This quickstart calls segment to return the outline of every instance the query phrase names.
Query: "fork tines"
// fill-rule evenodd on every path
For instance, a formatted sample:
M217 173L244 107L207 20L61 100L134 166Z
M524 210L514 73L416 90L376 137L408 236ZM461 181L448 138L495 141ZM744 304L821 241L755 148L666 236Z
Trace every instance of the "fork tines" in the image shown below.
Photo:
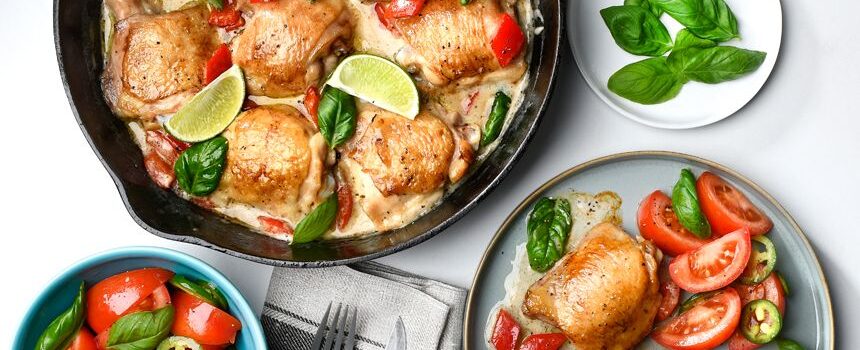
M342 304L338 303L330 326L328 322L329 315L333 304L330 302L322 318L318 329L314 337L311 350L339 350L343 347L344 350L351 350L355 349L355 335L357 311L355 307L351 308L348 304L343 307L343 313L341 316ZM346 327L350 309L353 313L348 328Z

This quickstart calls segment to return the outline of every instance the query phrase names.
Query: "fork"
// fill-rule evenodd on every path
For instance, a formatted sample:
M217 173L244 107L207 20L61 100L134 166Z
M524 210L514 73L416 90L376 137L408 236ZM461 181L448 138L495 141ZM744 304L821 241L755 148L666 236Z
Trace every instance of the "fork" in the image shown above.
M332 306L332 302L330 302L314 337L311 350L339 350L346 340L343 350L355 350L355 337L357 311L355 307L352 307L352 315L349 328L345 328L349 316L350 306L345 306L343 315L341 318L341 310L343 305L340 303L337 305L331 325L327 325L329 316ZM325 343L323 345L323 339L325 339ZM328 333L325 332L328 327ZM334 341L334 347L331 346Z

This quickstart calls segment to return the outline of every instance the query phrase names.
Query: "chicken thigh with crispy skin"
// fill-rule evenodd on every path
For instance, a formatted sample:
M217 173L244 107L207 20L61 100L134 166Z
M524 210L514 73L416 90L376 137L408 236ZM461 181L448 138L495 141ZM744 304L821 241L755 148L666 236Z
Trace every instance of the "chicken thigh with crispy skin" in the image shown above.
M477 76L500 68L491 46L491 41L497 30L499 19L503 11L498 0L477 0L470 2L468 6L460 5L458 1L444 0L428 0L418 16L394 20L393 25L410 47L396 59L402 64L408 66L417 66L421 71L424 78L434 85L443 85L461 78Z
M529 288L522 306L523 312L528 317L540 319L553 325L562 331L577 349L630 349L640 342L650 331L661 299L657 271L661 257L659 251L649 242L637 242L616 225L605 223L595 227L582 239L576 250L569 252L544 276Z
M291 107L281 106L264 106L241 113L223 134L228 141L228 149L225 169L218 190L213 194L213 198L246 204L268 212L276 216L288 218L296 222L319 201L319 194L325 180L325 163L328 150L322 137L308 120Z
M105 96L109 105L118 116L130 118L152 119L155 115L175 113L184 102L204 87L204 70L207 62L219 43L216 30L207 23L208 11L204 5L190 9L158 15L137 14L117 23L108 63L102 78Z
M249 14L250 18L243 30L232 43L233 62L241 66L245 74L249 94L278 98L300 95L310 85L316 85L321 78L337 65L337 55L345 52L352 32L351 17L343 0L278 0L278 1L240 5L244 12Z

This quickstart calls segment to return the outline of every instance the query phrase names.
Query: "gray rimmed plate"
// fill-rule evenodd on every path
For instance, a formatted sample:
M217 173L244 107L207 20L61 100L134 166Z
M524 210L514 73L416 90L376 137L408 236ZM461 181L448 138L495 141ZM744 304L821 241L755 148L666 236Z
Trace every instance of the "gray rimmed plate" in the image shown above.
M834 327L831 301L825 277L814 251L801 229L794 220L778 202L760 187L738 173L719 164L699 158L677 153L648 151L616 154L587 162L567 170L538 188L513 211L494 236L478 267L467 303L464 336L465 350L487 348L484 333L486 322L494 305L504 297L504 280L511 270L511 263L518 245L526 241L525 229L526 219L533 202L542 196L566 193L572 190L595 193L608 190L617 193L623 200L621 211L626 232L639 234L634 221L640 200L657 188L669 193L677 179L680 169L688 167L698 174L706 170L716 173L745 193L752 202L773 220L775 226L769 235L780 253L776 268L786 277L791 289L782 336L798 341L807 349L834 350ZM660 349L659 345L648 339L638 348L643 349ZM768 345L762 349L776 349L776 345Z

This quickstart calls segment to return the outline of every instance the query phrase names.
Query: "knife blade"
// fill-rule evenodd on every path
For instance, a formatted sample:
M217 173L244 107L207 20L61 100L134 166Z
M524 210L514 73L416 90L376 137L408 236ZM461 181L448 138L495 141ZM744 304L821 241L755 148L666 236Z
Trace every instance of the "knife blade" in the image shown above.
M397 320L392 331L387 344L385 350L407 350L406 336L406 332L404 324L401 317L399 315Z

